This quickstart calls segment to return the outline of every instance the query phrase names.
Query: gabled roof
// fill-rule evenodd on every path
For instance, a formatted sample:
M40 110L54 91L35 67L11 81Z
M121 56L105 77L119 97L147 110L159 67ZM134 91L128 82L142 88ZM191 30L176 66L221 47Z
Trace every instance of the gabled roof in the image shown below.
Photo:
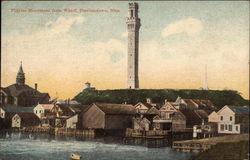
M126 104L117 104L101 103L95 103L92 105L96 105L99 108L106 114L116 114L120 115L118 114L127 115L132 115L136 114L136 110L132 105Z
M54 104L39 104L41 105L43 109L48 110L52 110L54 106Z
M34 119L38 119L39 121L39 119L36 114L32 113L16 113L20 118L25 119L31 119L29 120Z
M75 112L76 113L84 112L88 110L90 106L91 105L82 105L76 106L72 105L74 106L70 106L71 110Z
M160 115L160 114L159 110L155 107L151 107L145 114L156 115Z
M231 110L237 114L249 114L249 106L237 106L227 105Z
M33 121L33 123L36 122L37 124L40 123L40 119L38 118L36 114L32 113L17 113L17 114L21 119L22 123L27 123L25 122L30 123L28 122Z
M33 110L35 107L36 106L31 107L27 107L15 106L3 106L1 107L0 108L1 108L6 112L20 113L23 112L33 112Z
M148 108L149 109L153 107L151 104L144 102L139 102Z
M199 115L195 113L195 111L194 110L190 110L186 109L187 110L180 110L182 114L186 117L187 120L200 120L201 119Z
M5 88L1 88L7 95L16 97L20 95L20 94L24 94L28 96L29 95L34 95L34 94L40 97L45 97L50 95L47 93L40 93L40 92L25 84L23 85L13 84Z
M55 106L57 106L61 109L63 113L69 113L69 112L73 114L73 112L70 107L69 105L65 104L58 104Z
M208 114L203 110L195 110L195 112L199 117L203 119L207 119L208 118Z

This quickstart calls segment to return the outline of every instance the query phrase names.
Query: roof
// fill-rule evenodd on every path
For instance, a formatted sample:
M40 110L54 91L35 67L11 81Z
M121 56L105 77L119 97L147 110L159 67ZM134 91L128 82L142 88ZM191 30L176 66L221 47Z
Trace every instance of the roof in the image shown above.
M142 104L148 108L149 109L153 107L151 104L145 102L141 102L141 104Z
M196 114L194 110L180 110L182 114L186 117L187 121L188 119L191 120L200 120L201 119L198 114Z
M8 95L12 96L16 96L14 97L21 95L19 94L23 93L27 95L33 95L35 94L39 96L40 97L50 96L47 94L49 93L40 93L40 92L25 84L23 85L13 84L5 88L1 88L3 91L4 92Z
M39 124L40 123L40 119L35 115L37 114L31 113L17 113L17 115L21 118L22 124L25 123L30 123L31 119L33 123L36 122L34 123Z
M16 113L27 112L32 112L33 114L33 108L34 110L35 106L31 107L27 107L15 106L3 106L1 107L0 108L1 108L6 112L12 112Z
M69 112L73 113L73 112L70 107L69 105L65 104L57 104L57 106L63 111L61 112L67 113L65 112Z
M52 110L54 106L54 104L39 104L44 108L42 109L48 110Z
M237 114L249 114L249 106L237 106L227 105L231 110Z
M99 108L106 114L121 114L125 115L125 114L129 115L133 115L136 114L136 110L132 105L126 104L116 104L100 103L94 103L94 105L95 105Z
M203 119L207 119L208 117L207 111L206 113L204 110L195 110L195 113L198 114L199 117Z
M90 107L89 105L82 105L78 106L70 106L70 107L72 110L73 111L76 113L84 112L88 110Z
M39 121L39 119L36 114L32 113L17 113L18 116L23 119L38 119Z
M156 115L160 115L160 113L158 109L155 107L153 107L149 109L146 113L147 114Z

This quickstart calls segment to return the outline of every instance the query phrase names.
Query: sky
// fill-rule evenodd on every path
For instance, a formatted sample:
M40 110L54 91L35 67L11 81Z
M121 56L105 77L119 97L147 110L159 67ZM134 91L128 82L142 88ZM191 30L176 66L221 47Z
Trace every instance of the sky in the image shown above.
M1 74L2 86L7 86L15 83L17 71L22 61L26 79L26 83L32 87L38 82L38 90L42 92L48 92L52 98L58 97L63 99L72 98L84 89L84 83L88 81L97 89L126 89L127 71L127 36L126 19L128 12L128 1L104 1L98 2L92 1L77 1L73 2L65 1L57 2L3 1L2 5L1 36ZM237 90L245 98L249 99L249 3L245 1L163 1L155 2L141 1L139 5L139 15L141 22L139 45L139 78L140 88L145 89L199 89L204 86L205 66L207 66L207 79L209 88L219 90L230 89ZM99 12L91 12L85 10L99 10ZM69 9L78 11L68 13ZM61 10L61 12L52 12L52 10ZM40 12L46 9L50 12ZM111 8L117 12L110 12ZM81 9L86 11L80 13Z

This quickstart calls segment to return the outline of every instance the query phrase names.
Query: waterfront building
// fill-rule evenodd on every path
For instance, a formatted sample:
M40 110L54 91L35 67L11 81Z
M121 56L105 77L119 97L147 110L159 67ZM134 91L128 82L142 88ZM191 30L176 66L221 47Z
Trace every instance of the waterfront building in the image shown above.
M34 112L41 120L42 117L46 117L46 113L47 114L51 113L53 109L55 106L54 104L39 104L34 108Z
M146 102L140 102L135 105L134 106L136 110L137 113L140 114L159 114L158 107L159 109L159 105L151 102L153 101L149 98L148 99L147 97Z
M33 113L16 113L12 118L12 124L11 126L15 128L27 127L31 127L38 126L40 125L40 121L39 117L35 116L37 115Z
M180 131L184 131L186 127L186 118L179 110L179 106L178 109L177 109L175 103L173 102L169 102L166 100L165 99L165 103L159 110L160 113L159 116L155 116L153 119L154 124L154 128L158 130L165 130Z
M151 127L152 125L150 121L145 117L134 117L132 120L133 124L133 129L135 130L144 131L148 131L153 128Z
M160 115L162 116L158 116L158 115L153 118L154 128L157 130L170 130L174 132L183 131L185 131L186 127L186 118L179 110L175 110L177 111L171 113L170 116L171 117L168 117L163 114Z
M189 128L193 128L194 125L198 125L202 124L203 120L202 117L201 117L193 110L185 109L187 110L180 110L181 113L185 116L186 120L186 127Z
M66 119L66 128L76 129L77 128L78 118L78 116L80 115L76 114L70 117L71 118Z
M25 106L31 106L36 105L39 103L48 103L50 98L49 94L47 93L42 93L38 91L38 85L36 82L34 88L31 87L26 84L25 83L25 74L22 67L22 64L21 64L18 71L16 78L16 83L4 88L5 87L1 88L0 93L1 93L0 100L0 104L5 105Z
M0 107L0 118L4 119L3 120L3 124L2 125L7 128L10 127L11 127L11 120L13 116L17 113L33 113L33 111L34 107L26 107L18 106L14 106L6 105L8 106L4 106Z
M219 118L218 125L218 133L221 134L235 134L248 133L249 125L249 106L239 106L225 105L222 109L217 112Z
M92 129L114 130L120 130L128 128L132 128L132 119L136 113L136 112L135 108L131 105L127 104L118 104L98 103L93 103L87 110L87 111L82 114L81 118L82 128L85 129L89 128Z

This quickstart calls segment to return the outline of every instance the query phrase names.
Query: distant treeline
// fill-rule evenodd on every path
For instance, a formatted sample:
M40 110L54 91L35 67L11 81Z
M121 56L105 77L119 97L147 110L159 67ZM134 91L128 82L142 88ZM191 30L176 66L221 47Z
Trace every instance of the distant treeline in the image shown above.
M167 89L127 89L105 90L97 90L90 88L84 90L74 97L74 101L75 100L83 104L90 104L95 102L118 103L122 103L135 104L139 102L145 102L147 98L151 98L153 102L158 103L163 103L166 98L169 101L175 101L179 95L181 98L200 99L207 99L211 100L218 109L225 105L249 105L249 100L245 100L237 91L231 90L189 90L185 89L181 90Z

